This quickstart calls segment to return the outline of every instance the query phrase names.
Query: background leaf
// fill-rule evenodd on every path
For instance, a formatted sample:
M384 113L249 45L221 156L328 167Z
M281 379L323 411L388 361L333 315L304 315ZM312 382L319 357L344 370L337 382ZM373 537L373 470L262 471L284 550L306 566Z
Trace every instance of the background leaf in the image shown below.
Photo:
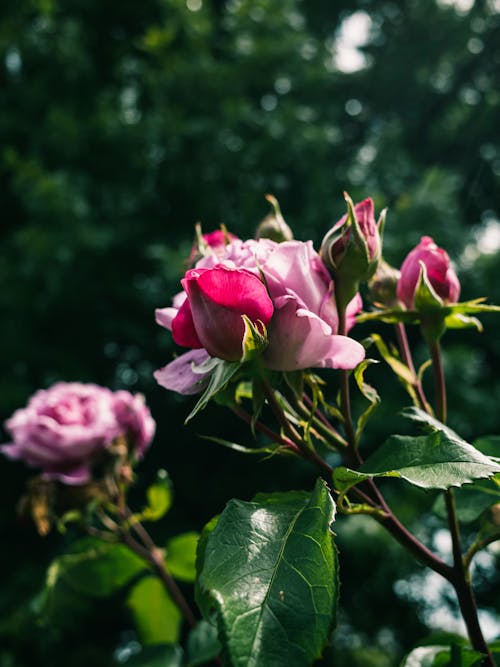
M147 576L137 583L131 591L126 603L132 614L141 643L148 645L153 644L170 644L178 641L182 619L180 612L166 591L162 583L157 577Z
M204 614L214 611L219 629L219 637L232 665L239 667L257 664L261 667L305 667L320 655L334 621L337 601L337 560L330 525L334 517L334 504L323 481L318 481L313 493L291 492L268 495L260 494L251 502L232 500L221 515L217 525L207 539L199 585L204 601Z
M194 582L196 577L196 552L199 539L199 534L195 532L189 532L173 537L167 542L166 553L166 564L168 569L174 578L188 582Z

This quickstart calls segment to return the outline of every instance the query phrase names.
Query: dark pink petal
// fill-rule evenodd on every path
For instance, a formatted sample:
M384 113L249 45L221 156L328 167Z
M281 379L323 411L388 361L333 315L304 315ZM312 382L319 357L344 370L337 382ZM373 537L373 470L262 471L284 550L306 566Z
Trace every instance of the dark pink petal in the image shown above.
M171 323L172 335L175 342L179 345L196 349L204 347L199 338L194 325L190 303L188 299L186 299L179 309L175 317Z

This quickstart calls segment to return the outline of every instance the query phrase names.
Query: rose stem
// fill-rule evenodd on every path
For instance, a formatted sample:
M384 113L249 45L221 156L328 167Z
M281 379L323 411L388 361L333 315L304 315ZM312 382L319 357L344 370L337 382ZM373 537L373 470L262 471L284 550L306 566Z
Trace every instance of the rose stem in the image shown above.
M490 665L494 667L495 663L484 637L479 623L477 606L469 572L463 557L462 552L460 531L453 490L451 488L444 492L449 525L452 541L453 563L453 576L451 582L455 588L460 608L473 648L487 656L483 662L485 666ZM438 341L429 342L434 376L436 409L436 415L441 422L445 423L447 416L447 403L445 378L440 345Z
M417 395L421 408L430 414L430 407L415 369L407 337L405 325L401 322L400 322L395 325L396 334L402 359L407 366L414 379L412 385Z

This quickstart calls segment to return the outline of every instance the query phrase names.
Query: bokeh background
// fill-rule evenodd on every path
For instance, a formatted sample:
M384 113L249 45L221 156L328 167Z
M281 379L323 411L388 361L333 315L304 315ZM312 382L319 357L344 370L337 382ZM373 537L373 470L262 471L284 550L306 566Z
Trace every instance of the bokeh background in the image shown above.
M178 288L198 220L208 232L223 222L236 235L248 238L269 210L263 194L273 192L297 238L317 242L344 211L342 191L347 189L355 201L372 195L378 209L389 206L385 238L385 258L397 266L423 233L431 235L454 258L466 299L483 295L500 304L500 3L496 0L224 0L3 0L0 9L0 236L0 307L2 327L0 390L0 417L5 419L37 389L59 380L88 381L144 393L159 426L155 444L140 468L136 494L138 501L159 466L168 469L176 490L175 507L155 532L159 542L181 530L198 530L233 497L248 499L257 491L313 486L314 472L301 463L246 457L201 440L199 434L212 434L249 444L250 434L218 406L212 406L185 428L182 423L192 403L157 387L151 372L169 361L175 350L168 334L154 323L154 308L166 306ZM31 472L2 458L0 492L0 667L65 666L118 664L134 631L119 598L86 606L84 615L43 626L37 617L36 602L47 565L73 535L37 537L31 524L16 517L16 503ZM343 573L340 627L322 664L375 666L397 665L402 654L429 632L459 630L448 594L369 521L360 518L337 523ZM467 438L500 432L500 339L495 316L486 316L484 333L452 332L445 341L452 426ZM406 523L418 518L421 537L439 549L446 548L446 535L430 511L434 498L388 482L386 492ZM396 383L382 367L369 372L385 403L371 423L364 447L380 441L389 431L408 428L397 414L406 401ZM491 553L475 571L488 636L499 634L497 560ZM419 362L426 360L416 331L410 332Z

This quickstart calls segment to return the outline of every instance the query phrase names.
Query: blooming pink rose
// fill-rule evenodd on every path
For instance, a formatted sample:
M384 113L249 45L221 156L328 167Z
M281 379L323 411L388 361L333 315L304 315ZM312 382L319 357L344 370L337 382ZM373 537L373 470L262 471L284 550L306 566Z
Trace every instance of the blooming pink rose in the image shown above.
M450 259L446 251L436 245L431 237L424 236L416 247L408 254L401 267L401 274L397 288L397 295L399 300L404 303L407 308L412 309L414 305L414 298L421 271L421 261L425 265L428 279L436 293L445 303L456 303L460 294L460 284L456 274L450 265Z
M23 460L26 464L41 467L45 479L56 479L68 484L78 485L88 482L91 477L91 466L95 457L118 437L125 436L140 457L153 439L155 424L141 396L124 391L113 393L109 389L93 384L67 383L60 382L45 390L40 390L33 395L25 408L18 409L6 423L6 427L12 436L13 443L1 446L1 451L10 458Z
M333 286L332 281L320 257L314 250L311 242L292 241L277 243L268 239L235 241L226 246L224 255L217 258L205 257L198 262L195 271L203 275L203 269L211 269L222 264L231 269L245 269L256 277L263 275L274 310L268 325L269 344L263 355L264 362L271 369L288 371L312 367L353 368L364 358L364 348L351 338L337 335L338 317L333 298ZM194 386L199 386L203 377L191 371L191 378L182 356L155 373L156 379L162 386L183 393L193 393ZM177 295L177 309L168 308L156 310L157 323L169 329L175 329L171 311L181 311L183 300ZM354 324L355 316L362 306L361 299L358 293L348 306L347 319L349 329ZM184 378L179 382L176 375L181 367ZM189 336L190 330L188 324L184 330ZM210 326L218 326L215 320Z
M195 348L202 347L212 356L231 361L237 361L243 357L243 339L245 331L245 325L242 315L246 315L255 324L262 322L266 327L273 313L273 305L266 288L259 277L244 269L231 268L220 264L211 269L197 269L189 270L181 282L187 294L187 299L182 305L172 323L172 332L175 343Z

